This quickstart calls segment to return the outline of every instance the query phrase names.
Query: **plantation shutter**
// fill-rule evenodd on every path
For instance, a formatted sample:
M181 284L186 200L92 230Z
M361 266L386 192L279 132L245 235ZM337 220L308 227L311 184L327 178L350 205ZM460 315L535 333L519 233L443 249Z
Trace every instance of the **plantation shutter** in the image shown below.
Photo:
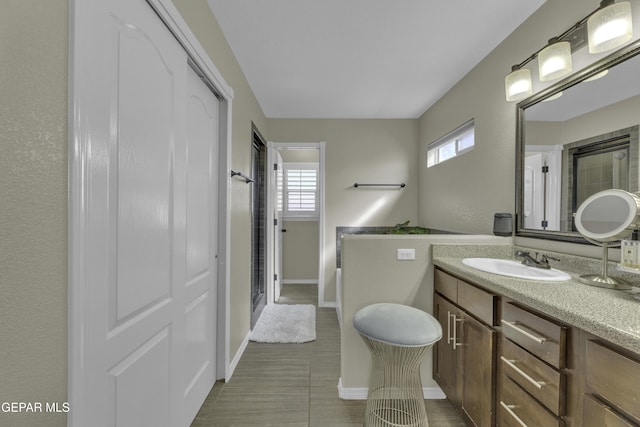
M313 217L317 216L317 191L318 169L317 163L295 163L287 164L285 163L284 167L285 183L284 181L285 191L285 216L294 216Z

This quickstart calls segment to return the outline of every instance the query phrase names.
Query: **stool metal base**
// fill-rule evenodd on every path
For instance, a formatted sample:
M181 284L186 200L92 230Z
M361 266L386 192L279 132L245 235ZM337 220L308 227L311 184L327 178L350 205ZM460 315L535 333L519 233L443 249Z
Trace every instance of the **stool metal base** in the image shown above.
M422 385L420 375L420 365L423 357L431 345L421 346L397 346L384 343L362 336L371 352L373 361L371 372L364 427L414 426L419 427L428 427L428 421L424 401Z

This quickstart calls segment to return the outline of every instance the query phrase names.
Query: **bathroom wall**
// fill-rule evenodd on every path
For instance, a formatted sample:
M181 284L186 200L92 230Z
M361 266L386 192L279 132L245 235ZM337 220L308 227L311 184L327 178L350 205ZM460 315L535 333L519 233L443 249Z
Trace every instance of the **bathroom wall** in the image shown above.
M318 281L319 253L319 232L318 221L283 221L283 227L286 231L282 236L282 281L291 283L298 282L308 283L310 281Z
M319 149L283 149L278 151L281 155L283 162L288 163L286 162L294 163L299 162L303 163L314 162L319 162Z
M640 124L640 119L637 114L640 109L640 96L636 96L606 107L583 115L565 122L526 122L526 136L528 144L545 145L565 144L574 142L594 136L633 126Z
M0 302L0 402L65 402L67 398L67 121L68 0L6 0L0 7L0 39L2 43L2 59L0 63L1 113L0 144ZM15 414L0 411L0 425L16 427L25 426L66 426L66 415L46 413Z
M504 87L504 78L514 64L518 63L547 43L549 38L562 32L599 6L598 0L549 0L472 70L420 118L419 142L419 181L420 185L419 224L428 227L475 233L491 233L494 212L515 212L515 126L516 103L505 102ZM476 145L473 151L428 169L426 167L426 152L428 144L471 118L475 118L476 128ZM599 251L594 247L515 237L516 244L599 257Z
M352 324L352 319L358 310L370 304L385 302L409 305L433 314L433 269L431 248L433 244L511 245L511 238L490 236L446 235L346 235L343 239L342 269L341 346L341 392L352 398L365 398L371 364L370 354L365 344ZM432 378L432 353L428 352L421 365L422 385L437 395L438 387ZM397 249L415 249L415 261L397 261Z
M232 138L231 169L250 174L251 164L252 122L256 125L261 134L266 137L267 127L265 117L209 6L205 0L172 0L174 4L227 83L234 89L234 95L232 117ZM251 283L250 258L251 250L250 193L251 187L242 181L233 179L230 186L231 226L231 234L230 321L231 325L230 338L230 357L234 357L250 329L250 295Z
M268 135L272 142L326 142L325 187L325 244L321 257L324 270L325 301L335 302L335 277L336 273L335 246L335 231L337 226L392 225L409 220L415 225L417 218L417 204L418 196L416 155L418 135L418 120L302 119L268 119ZM364 183L407 183L406 188L353 188L355 182Z

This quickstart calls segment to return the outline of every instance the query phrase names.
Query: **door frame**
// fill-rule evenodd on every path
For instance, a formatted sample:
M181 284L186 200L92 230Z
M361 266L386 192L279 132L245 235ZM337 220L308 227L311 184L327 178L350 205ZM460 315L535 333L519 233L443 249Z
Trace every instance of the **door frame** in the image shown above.
M268 240L266 234L271 227L268 214L261 218L256 209L255 189L263 178L266 191L264 195L266 204L265 210L269 209L269 171L269 153L268 142L264 137L256 125L252 121L251 126L251 168L254 180L251 190L251 205L250 203L252 252L251 257L251 292L250 325L251 329L253 329L268 301L268 291L269 273L268 268L269 262L267 254L267 250ZM260 278L256 278L256 260L254 256L254 251L261 249L255 247L254 242L256 227L261 219L264 219L264 226L265 230L264 241L262 245L262 250L264 250L264 283L264 294L258 307L254 307L253 293L255 281ZM259 177L255 167L256 160L254 151L256 143L256 136L261 148L258 152L264 152L264 169L260 172L264 175Z
M318 307L335 307L335 302L325 302L325 285L324 276L325 256L324 252L325 230L325 155L326 141L314 142L277 142L269 141L267 145L267 159L268 165L272 165L276 160L275 153L280 150L295 149L317 149L319 152L318 196L320 207L318 223L319 256L318 265ZM267 304L274 304L275 285L273 264L275 255L273 249L275 236L274 227L269 226L267 232ZM272 225L274 220L275 202L276 196L275 192L274 173L268 173L267 190L267 223ZM267 168L271 172L273 168Z
M87 261L84 254L87 241L88 208L86 204L86 196L89 188L86 167L89 161L87 147L91 132L83 117L86 106L92 100L85 96L85 89L75 77L82 74L83 47L83 35L95 30L91 26L92 5L85 0L70 0L69 86L68 161L68 324L67 330L68 372L68 399L72 410L68 415L68 426L75 426L85 418L83 411L88 410L79 404L84 392L82 379L87 375L84 360L83 333L87 319L85 318ZM218 195L218 262L217 286L218 292L216 353L217 357L216 378L228 380L232 375L230 353L230 308L229 304L230 286L230 178L232 113L233 89L228 85L178 11L170 0L145 0L182 46L191 62L195 65L220 99L220 119Z

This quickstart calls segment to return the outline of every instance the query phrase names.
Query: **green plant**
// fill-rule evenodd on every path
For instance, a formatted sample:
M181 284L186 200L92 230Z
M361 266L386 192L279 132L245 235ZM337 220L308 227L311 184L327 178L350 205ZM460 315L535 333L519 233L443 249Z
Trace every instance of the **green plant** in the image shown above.
M405 221L405 222L397 224L385 234L428 234L431 232L428 228L417 226L409 226L410 220Z

